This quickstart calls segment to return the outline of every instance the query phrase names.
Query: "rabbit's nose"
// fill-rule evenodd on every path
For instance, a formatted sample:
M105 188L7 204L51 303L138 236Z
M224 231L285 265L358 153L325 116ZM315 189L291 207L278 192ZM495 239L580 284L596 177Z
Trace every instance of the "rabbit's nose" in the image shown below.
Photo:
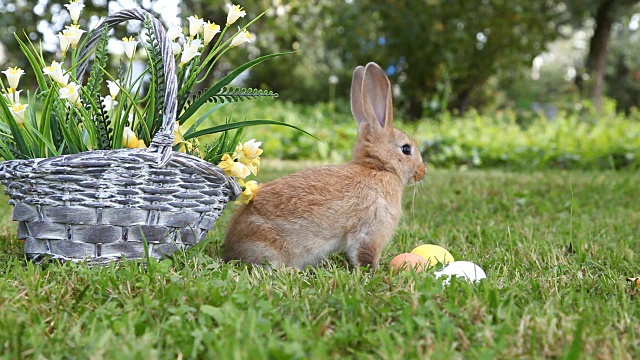
M421 164L416 171L414 177L414 181L417 182L421 181L425 176L426 170L426 168L424 164Z

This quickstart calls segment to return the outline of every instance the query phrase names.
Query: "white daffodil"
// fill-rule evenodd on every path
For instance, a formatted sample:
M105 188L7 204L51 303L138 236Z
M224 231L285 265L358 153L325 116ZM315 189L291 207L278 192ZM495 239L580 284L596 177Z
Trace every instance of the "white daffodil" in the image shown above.
M121 42L124 48L125 53L128 59L132 59L135 53L137 45L137 40L135 40L132 36L130 37L124 37Z
M203 46L202 41L198 39L194 39L184 44L184 48L181 57L181 61L180 66L181 66L190 61L195 57L201 54L199 51Z
M9 88L8 90L7 88L7 94L3 94L4 96L10 104L20 104L20 92L23 90L17 90L13 88Z
M208 44L213 38L216 34L220 32L220 26L216 24L209 21L207 21L207 22L204 26L204 32L203 36L204 44Z
M10 67L5 70L1 72L5 74L5 75L9 84L9 87L15 89L18 87L20 78L24 73L24 72L21 68L15 67Z
M182 51L182 46L177 42L172 42L172 53L175 57L176 56Z
M11 105L9 108L10 112L12 113L17 124L21 125L24 121L25 116L25 112L28 106L28 104L19 104L18 103Z
M102 104L104 109L106 109L106 111L111 111L118 103L118 101L114 100L111 95L104 96Z
M189 34L191 38L192 38L199 34L203 28L204 24L205 24L204 20L196 16L191 16L187 18L189 22Z
M61 99L66 99L69 104L78 106L81 105L80 97L79 95L80 85L74 82L71 82L59 90L59 95Z
M109 90L110 96L113 99L118 95L120 90L119 82L117 79L115 82L110 80L107 80L107 86Z
M84 4L77 0L71 0L69 4L64 5L68 10L72 19L73 23L77 23L80 16L80 14L82 10L85 6Z
M239 144L239 146L247 158L252 159L259 157L263 152L263 150L259 148L262 144L262 142L256 142L255 139L251 139L243 144Z
M75 49L83 33L87 32L83 30L82 30L78 24L72 24L74 25L66 26L64 31L63 29L63 34L68 37L71 46Z
M66 32L60 32L60 33L56 35L59 39L60 43L60 47L61 51L63 54L67 52L71 44L70 34L67 30Z
M43 67L43 74L50 76L52 80L63 86L64 86L68 83L69 75L67 74L65 75L60 63L54 60L49 67Z
M231 25L236 22L238 18L243 17L246 15L246 11L244 11L240 5L227 4L228 9L229 9L227 17L227 26Z
M239 27L239 32L233 39L229 47L233 47L241 45L245 43L250 42L256 37L250 33L246 30L242 30L241 31Z
M178 25L171 25L167 30L166 35L169 40L173 42L174 41L179 37L183 35L183 30L182 26Z

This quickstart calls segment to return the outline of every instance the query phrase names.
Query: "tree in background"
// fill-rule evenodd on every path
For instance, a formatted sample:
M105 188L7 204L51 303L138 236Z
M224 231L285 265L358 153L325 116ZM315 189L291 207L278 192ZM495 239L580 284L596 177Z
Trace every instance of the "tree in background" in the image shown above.
M521 76L537 56L545 51L552 40L580 28L589 28L589 22L596 23L583 70L578 66L577 81L597 102L603 90L617 97L625 95L615 87L603 88L604 81L594 81L604 73L601 69L608 46L602 46L602 39L609 41L612 27L640 0L494 0L478 2L462 0L288 0L248 0L239 2L248 12L248 17L253 18L266 9L264 17L248 29L257 35L256 42L226 58L211 75L221 76L233 65L266 52L300 50L297 55L282 57L276 62L266 62L244 77L247 86L267 88L279 92L284 99L313 102L329 100L334 96L347 98L352 68L370 61L376 61L385 68L393 83L399 110L403 109L411 118L421 118L424 111L454 110L463 112L470 107L482 107L496 102L495 96ZM55 34L64 26L66 14L62 7L66 0L16 0L0 2L0 39L12 60L11 65L26 66L15 61L23 59L17 52L13 31L24 28L32 40L39 40L47 30ZM182 16L194 15L220 23L225 22L226 4L218 1L181 0ZM95 14L85 20L91 22L120 6L120 1L86 0L85 14ZM615 75L636 74L638 70L628 52L614 51L628 60L615 59L617 71L608 71L606 80ZM162 12L157 2L135 0L148 10ZM591 74L589 81L583 81L583 73ZM524 85L520 93L527 91Z
M576 83L580 90L584 91L594 103L596 109L600 111L605 88L605 77L607 57L614 23L622 16L629 13L634 5L639 4L640 0L566 0L562 3L568 8L565 14L576 26L584 26L585 21L594 21L594 31L589 43L589 49L583 67L576 78Z

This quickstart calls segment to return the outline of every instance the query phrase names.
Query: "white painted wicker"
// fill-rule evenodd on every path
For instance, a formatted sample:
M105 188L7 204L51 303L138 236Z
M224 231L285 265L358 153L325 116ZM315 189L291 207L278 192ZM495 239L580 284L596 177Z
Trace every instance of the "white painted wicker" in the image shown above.
M228 201L235 199L241 193L237 183L216 166L199 158L172 150L177 103L177 81L171 45L160 22L144 10L132 9L121 11L109 17L93 32L80 56L87 54L97 43L104 27L111 27L128 20L151 20L162 51L166 87L163 122L148 149L125 149L92 151L41 159L17 160L0 162L0 178L14 208L13 219L18 222L18 238L25 240L25 255L36 262L49 258L103 264L122 259L146 259L145 243L151 257L160 258L179 249L185 249L203 240ZM82 74L86 66L78 67L78 74Z

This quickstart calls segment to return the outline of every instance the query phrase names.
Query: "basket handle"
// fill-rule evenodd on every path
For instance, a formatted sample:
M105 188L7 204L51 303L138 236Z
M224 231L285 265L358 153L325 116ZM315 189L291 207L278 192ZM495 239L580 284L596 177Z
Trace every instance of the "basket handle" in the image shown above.
M159 44L164 70L165 92L163 118L162 124L157 132L154 136L147 152L156 152L159 156L156 165L159 167L165 165L170 159L173 151L174 133L177 111L177 101L178 85L177 81L175 60L173 56L172 45L166 36L165 30L161 22L144 9L128 9L122 10L108 17L96 28L92 31L90 36L81 49L79 53L79 59L87 59L90 52L97 46L104 28L112 29L116 25L129 20L135 20L144 21L149 18L152 23L154 32ZM77 78L81 79L88 65L88 59L80 63L77 67Z

